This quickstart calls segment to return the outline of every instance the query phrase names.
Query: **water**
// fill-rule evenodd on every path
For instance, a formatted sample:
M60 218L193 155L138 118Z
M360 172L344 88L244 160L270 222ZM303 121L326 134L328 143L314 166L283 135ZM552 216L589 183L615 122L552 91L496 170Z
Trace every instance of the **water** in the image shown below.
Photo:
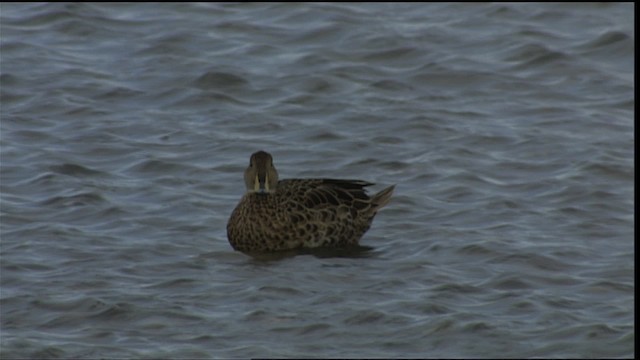
M444 357L634 357L634 8L630 3L579 4L1 4L1 12L1 249L1 358ZM226 239L225 222L243 192L242 173L252 152L262 149L271 152L282 177L358 178L376 183L373 192L397 183L393 201L379 213L361 243L374 249L360 254L301 254L297 256L254 258L233 251Z

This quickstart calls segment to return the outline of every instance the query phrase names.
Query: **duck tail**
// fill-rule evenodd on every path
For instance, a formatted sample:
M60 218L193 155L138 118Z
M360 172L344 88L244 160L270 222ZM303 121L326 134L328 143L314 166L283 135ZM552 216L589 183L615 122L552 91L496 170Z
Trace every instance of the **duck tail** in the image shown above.
M394 190L395 186L396 185L393 185L386 188L374 195L371 201L371 202L373 206L373 210L374 212L387 205L390 200Z

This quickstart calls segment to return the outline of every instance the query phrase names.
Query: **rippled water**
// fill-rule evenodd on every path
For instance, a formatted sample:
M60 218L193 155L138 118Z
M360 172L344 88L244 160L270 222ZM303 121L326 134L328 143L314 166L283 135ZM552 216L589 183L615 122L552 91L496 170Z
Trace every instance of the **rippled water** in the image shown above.
M316 357L634 357L634 7L632 3L575 4L10 4L1 4L1 274L1 358ZM242 173L251 153L260 149L271 151L282 177L343 177L377 182L374 191L397 183L395 198L379 214L361 243L374 249L364 254L304 254L256 259L233 251L226 239L225 222L243 192Z

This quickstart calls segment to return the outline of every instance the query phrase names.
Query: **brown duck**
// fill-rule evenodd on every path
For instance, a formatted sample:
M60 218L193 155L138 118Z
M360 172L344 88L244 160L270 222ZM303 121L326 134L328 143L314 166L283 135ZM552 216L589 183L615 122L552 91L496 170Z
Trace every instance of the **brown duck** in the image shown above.
M358 180L318 179L291 179L279 180L271 155L263 151L259 151L251 155L249 167L244 171L244 178L247 191L232 213L227 225L227 235L230 243L235 250L249 253L323 247L341 248L357 245L360 238L368 230L377 211L389 202L395 186L390 186L371 197L367 195L364 188L374 184Z

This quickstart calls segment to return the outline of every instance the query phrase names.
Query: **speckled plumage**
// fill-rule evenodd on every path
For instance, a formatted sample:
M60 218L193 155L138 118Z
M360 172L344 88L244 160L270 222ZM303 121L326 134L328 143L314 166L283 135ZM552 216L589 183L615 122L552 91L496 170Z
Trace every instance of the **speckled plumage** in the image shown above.
M245 183L247 191L232 213L227 226L228 240L234 249L243 252L268 252L301 248L332 247L345 247L358 244L359 239L368 230L377 211L389 202L395 186L388 187L370 198L366 193L364 187L374 184L358 180L318 179L293 179L279 180L271 155L262 150L251 155L250 165L245 172Z

